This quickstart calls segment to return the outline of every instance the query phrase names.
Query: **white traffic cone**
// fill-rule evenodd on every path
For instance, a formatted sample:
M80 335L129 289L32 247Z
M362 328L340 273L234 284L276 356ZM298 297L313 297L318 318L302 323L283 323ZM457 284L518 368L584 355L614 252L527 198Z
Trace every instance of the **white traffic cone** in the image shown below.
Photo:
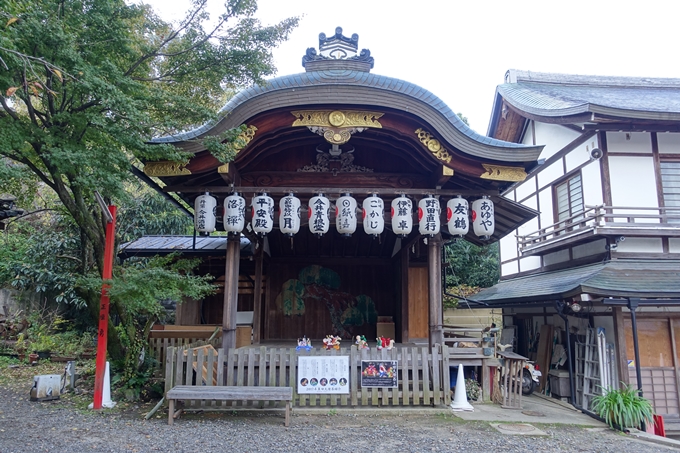
M117 404L111 400L110 379L109 362L107 361L106 363L104 379L102 391L102 408L112 408ZM94 403L90 403L88 407L90 409L94 408Z
M473 406L468 403L464 377L463 372L463 365L459 364L457 375L457 379L456 384L454 398L450 405L453 411L474 411Z
M109 362L107 361L106 363L104 381L103 385L102 400L102 407L107 408L112 408L117 404L111 400L110 374L109 367Z

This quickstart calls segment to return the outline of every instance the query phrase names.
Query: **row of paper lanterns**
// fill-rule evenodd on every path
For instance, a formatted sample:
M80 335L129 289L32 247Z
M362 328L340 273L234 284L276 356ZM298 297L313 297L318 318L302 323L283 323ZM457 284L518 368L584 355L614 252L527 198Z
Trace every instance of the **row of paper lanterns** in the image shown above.
M472 202L472 210L470 214L468 201L460 196L456 196L447 202L447 228L451 235L462 237L468 233L471 217L474 234L486 240L495 232L494 203L486 196ZM251 208L252 213L251 226L253 231L261 236L272 231L274 224L274 200L265 193L252 197ZM307 211L309 228L312 233L319 236L329 233L331 201L321 193L310 198ZM420 234L434 236L440 232L440 200L429 194L418 202L418 226ZM357 229L357 201L348 193L344 193L335 201L336 225L339 234L350 237ZM391 206L391 223L393 232L402 237L409 235L413 228L413 203L405 194L393 199ZM371 194L362 203L363 228L365 233L377 236L384 232L384 201L376 194ZM279 203L279 227L282 233L291 236L299 232L301 223L300 214L301 201L291 193L282 197ZM246 200L237 193L233 193L224 199L223 220L224 230L230 233L239 233L245 228L245 218ZM198 232L211 232L215 231L217 200L207 193L197 197L195 201L195 227Z

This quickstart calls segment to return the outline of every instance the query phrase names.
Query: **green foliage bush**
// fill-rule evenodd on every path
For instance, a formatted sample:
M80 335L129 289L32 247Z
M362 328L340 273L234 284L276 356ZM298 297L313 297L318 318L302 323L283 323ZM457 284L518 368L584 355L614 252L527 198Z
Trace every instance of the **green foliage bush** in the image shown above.
M622 383L621 389L606 389L602 395L598 395L593 398L592 406L592 410L605 420L610 427L619 427L620 429L631 428L640 428L643 422L649 423L653 423L653 408L650 402L641 396L636 388Z

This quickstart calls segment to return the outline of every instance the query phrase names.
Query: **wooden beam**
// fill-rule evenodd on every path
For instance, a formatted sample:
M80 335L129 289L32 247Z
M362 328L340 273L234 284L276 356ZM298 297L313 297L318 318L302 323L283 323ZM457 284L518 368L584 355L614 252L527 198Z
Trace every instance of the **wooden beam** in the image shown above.
M583 126L583 130L592 131L639 132L680 132L680 125L676 122L666 125L655 123L646 124L642 123L616 123L594 124L587 124Z
M233 162L224 164L217 168L217 172L222 178L226 184L232 185L236 185L240 184L240 175L238 170Z
M624 319L622 309L623 308L614 306L612 309L615 340L616 356L618 359L616 364L619 380L620 382L624 382L625 384L629 384L629 380L627 356L627 351L625 329Z
M409 315L408 273L409 267L409 250L410 246L407 242L405 248L406 237L402 241L402 247L400 251L401 257L401 327L402 325L401 339L402 343L410 342L408 325Z
M421 188L417 189L407 188L361 188L317 187L313 188L309 187L254 187L238 186L234 187L222 186L190 186L181 185L177 186L166 186L163 190L167 192L198 193L208 192L213 193L230 193L234 191L247 195L250 194L266 192L270 194L281 195L292 192L301 195L312 195L320 192L329 195L339 195L347 192L358 195L368 195L373 193L377 193L383 195L422 195L427 194L449 196L457 195L466 196L477 196L486 195L491 196L498 195L498 190L456 190L429 188Z
M454 170L451 168L444 165L440 165L439 175L436 179L435 184L436 187L443 187L454 175Z
M429 321L429 344L430 348L437 344L443 344L443 322L442 299L441 266L442 241L440 233L433 238L428 238L428 275Z
M608 206L613 206L611 187L611 180L609 166L608 146L607 141L606 132L598 132L598 144L604 155L599 159L602 184L603 203Z
M240 240L237 236L234 240L230 237L227 243L226 254L224 297L222 328L223 329L222 342L222 347L226 350L235 348L236 344L236 319L238 300L239 265L240 257Z

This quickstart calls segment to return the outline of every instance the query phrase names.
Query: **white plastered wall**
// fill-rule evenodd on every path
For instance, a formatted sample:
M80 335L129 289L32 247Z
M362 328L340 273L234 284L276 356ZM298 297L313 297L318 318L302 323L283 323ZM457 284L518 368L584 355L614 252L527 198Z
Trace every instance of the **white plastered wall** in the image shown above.
M582 177L582 185L583 189L584 205L589 206L603 205L603 198L602 181L599 160L593 160L581 169Z
M662 238L634 238L626 237L625 241L617 243L616 253L663 253Z
M651 142L651 134L644 132L606 132L608 153L652 153Z
M580 145L573 150L566 154L565 159L566 169L567 173L571 171L590 160L590 154L591 150L597 147L597 138L594 136L588 141Z
M536 143L539 144L545 145L540 157L543 159L548 159L563 148L569 143L576 139L580 134L565 127L559 125L536 122L535 125L536 139Z
M658 133L657 137L659 152L661 154L680 154L680 133Z
M651 153L649 157L639 156L609 156L609 163L612 199L613 206L630 207L658 207L658 203L655 174L653 161ZM636 214L634 213L651 213L647 211L626 209L622 210L615 210L614 213ZM614 219L620 222L627 222L626 218Z

